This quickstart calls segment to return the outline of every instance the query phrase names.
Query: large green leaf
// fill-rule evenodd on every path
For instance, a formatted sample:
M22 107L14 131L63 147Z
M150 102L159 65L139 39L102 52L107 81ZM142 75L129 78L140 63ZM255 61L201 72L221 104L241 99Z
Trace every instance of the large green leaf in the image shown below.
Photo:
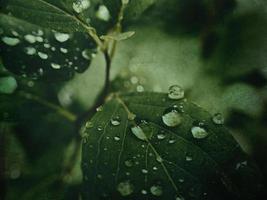
M70 34L53 31L34 25L5 14L0 14L0 23L2 27L1 38L1 54L4 66L10 71L20 75L29 76L27 77L54 80L67 80L74 76L74 72L84 72L89 66L96 50L96 46L92 39L89 35L80 32L70 33Z
M97 112L95 116L85 124L84 132L82 162L84 185L83 199L179 199L249 199L255 199L260 187L260 174L255 166L242 151L240 147L218 117L214 117L196 105L188 102L184 99L180 100L169 99L167 94L155 93L133 93L120 96L116 95L106 103L101 111Z

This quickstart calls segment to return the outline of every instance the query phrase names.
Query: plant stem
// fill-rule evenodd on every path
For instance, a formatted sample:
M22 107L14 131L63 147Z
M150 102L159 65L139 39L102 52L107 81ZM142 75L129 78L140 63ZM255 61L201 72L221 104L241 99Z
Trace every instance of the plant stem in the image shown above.
M79 129L82 123L87 119L92 117L95 113L97 108L101 106L104 103L110 88L110 77L111 59L107 49L103 51L103 52L106 63L105 74L105 81L104 86L102 90L95 101L94 105L86 112L82 114L77 118L76 123L77 128Z
M59 114L67 119L72 122L74 122L76 120L77 116L69 111L59 106L37 96L30 93L28 93L24 91L19 91L19 95L27 99L33 100L39 103L40 104L45 106L55 111Z

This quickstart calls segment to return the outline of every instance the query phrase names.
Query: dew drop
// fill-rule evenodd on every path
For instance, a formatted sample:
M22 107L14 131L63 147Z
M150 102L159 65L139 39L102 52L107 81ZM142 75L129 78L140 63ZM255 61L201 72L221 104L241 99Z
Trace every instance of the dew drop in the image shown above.
M157 196L161 196L163 192L162 187L158 185L153 185L152 187L151 185L150 191L152 195Z
M2 41L6 44L10 46L15 46L21 41L17 38L9 37L2 37Z
M163 162L163 160L161 156L157 155L156 158L157 161L161 163Z
M91 54L90 50L86 49L82 51L82 57L87 60L91 60L92 52Z
M51 63L51 67L54 69L60 69L62 67L60 65L55 63Z
M169 87L169 90L168 95L169 99L178 100L184 98L184 92L183 88L178 85L173 85Z
M67 41L70 37L70 35L66 33L55 32L54 35L55 39L59 42L63 42Z
M202 139L208 136L208 132L203 128L196 126L195 126L191 128L191 132L194 138L198 139Z
M215 124L220 125L224 124L224 119L222 114L221 113L217 113L213 115L212 120Z
M92 128L93 127L93 123L91 121L87 121L89 122L86 122L85 127L88 128Z
M187 161L189 162L193 160L192 157L188 156L186 156L186 161Z
M180 113L179 114L176 110L172 110L172 111L165 113L162 117L162 121L163 119L164 124L170 127L174 127L180 125L182 121L182 117Z
M36 42L36 37L34 35L28 34L24 36L24 39L28 42L32 44Z
M103 106L100 106L96 108L96 111L99 112L103 111Z
M145 190L141 190L141 193L145 195L147 194L147 191Z
M119 183L117 186L117 190L121 195L122 196L128 196L132 194L134 190L134 186L129 182L131 181L126 181Z
M173 144L177 141L174 139L170 139L168 143L171 144Z
M147 174L148 172L148 170L146 169L142 169L141 171L143 174Z
M157 134L157 138L160 140L162 140L166 138L166 133L163 131L159 131L161 132Z
M115 116L117 117L113 117L110 122L112 122L110 123L114 126L116 126L120 125L121 121L119 116Z
M96 12L96 17L101 20L105 21L109 21L110 17L110 13L106 6L104 5L100 5L97 11Z
M116 136L114 138L115 141L119 141L120 139L120 137Z
M63 53L67 53L69 51L65 48L62 48L61 46L60 51Z
M145 141L147 140L147 138L145 134L140 126L135 126L131 127L131 130L134 135L139 139Z
M125 166L130 167L134 166L133 165L133 161L131 160L127 160L124 162Z
M38 56L42 59L47 59L48 57L48 55L47 54L42 52L38 52Z
M36 49L32 47L25 47L25 53L29 55L33 55L36 54Z
M175 200L185 200L181 195L177 195L175 198Z

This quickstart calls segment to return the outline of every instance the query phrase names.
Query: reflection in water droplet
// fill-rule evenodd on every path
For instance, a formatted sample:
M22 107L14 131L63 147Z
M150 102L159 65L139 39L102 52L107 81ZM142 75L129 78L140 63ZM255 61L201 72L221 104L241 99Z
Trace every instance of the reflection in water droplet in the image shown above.
M158 185L153 185L152 187L151 185L150 191L152 195L157 196L161 196L163 192L162 187Z
M122 196L127 196L133 193L134 189L134 186L130 183L131 182L127 180L127 181L122 182L118 184L117 189L117 190L121 195Z
M195 126L191 128L191 132L194 138L198 139L202 139L208 136L208 132L203 128L196 126Z
M14 46L18 44L20 41L19 39L11 37L2 37L2 41L6 44L10 46Z
M173 85L169 87L169 91L168 96L170 99L176 100L184 98L184 90L182 89L183 88L177 85Z
M212 120L215 124L220 125L224 124L224 119L222 114L221 113L217 113L213 115Z
M180 125L182 121L182 117L180 113L179 113L175 110L173 110L169 112L164 114L162 117L162 119L165 125L169 126L170 127L174 127Z
M113 126L117 126L120 125L121 121L119 116L115 116L117 117L113 117L110 121Z

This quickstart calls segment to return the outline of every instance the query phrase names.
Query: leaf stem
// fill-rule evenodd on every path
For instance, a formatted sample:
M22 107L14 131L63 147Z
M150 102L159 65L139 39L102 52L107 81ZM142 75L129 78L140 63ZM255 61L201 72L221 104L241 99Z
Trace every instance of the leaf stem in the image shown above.
M40 104L45 106L55 111L59 114L64 117L68 120L72 122L74 122L76 120L77 116L69 111L53 103L47 101L47 100L40 98L40 97L30 93L23 91L19 91L19 95L27 99L36 101L37 102Z

